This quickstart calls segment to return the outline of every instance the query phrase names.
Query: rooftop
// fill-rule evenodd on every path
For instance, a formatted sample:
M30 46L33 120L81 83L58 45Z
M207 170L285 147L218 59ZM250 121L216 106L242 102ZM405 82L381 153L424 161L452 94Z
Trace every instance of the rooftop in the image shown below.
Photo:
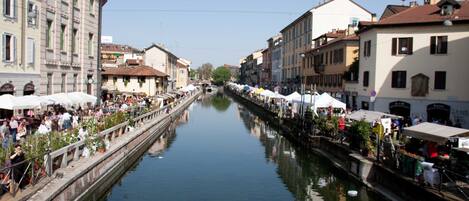
M137 77L135 76L150 77L167 77L168 75L153 68L148 66L141 65L137 65L135 66L120 66L116 68L110 68L104 67L103 70L102 75L113 75L130 76Z

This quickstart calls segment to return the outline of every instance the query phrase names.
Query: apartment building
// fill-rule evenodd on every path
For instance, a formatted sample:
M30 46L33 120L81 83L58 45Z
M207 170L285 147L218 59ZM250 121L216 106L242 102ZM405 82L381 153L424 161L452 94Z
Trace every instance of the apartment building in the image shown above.
M421 6L415 5L397 14L389 16L375 23L361 23L359 32L360 42L359 83L347 84L346 90L354 93L359 108L393 113L408 118L418 117L428 121L458 125L469 129L469 95L466 82L469 71L468 65L469 39L469 1L442 0L438 2L430 1Z
M40 13L43 9L41 1L37 0L22 1L12 0L4 0L0 7L3 13L0 17L0 33L2 36L0 54L3 56L0 64L0 95L7 94L11 94L17 96L39 94L39 90L41 77L40 75L41 61L40 53L41 31Z
M172 91L176 90L177 72L177 63L179 58L161 45L153 44L144 50L144 55L143 57L145 65L152 67L159 71L166 73L169 76L168 81L168 87L167 91Z
M343 96L344 87L343 83L345 78L350 78L344 75L349 75L349 70L358 70L356 69L350 69L353 64L358 64L359 37L355 35L353 27L347 30L334 30L324 34L314 40L315 48L305 53L305 70L304 68L305 77L304 81L306 85L306 89L309 90L316 86L316 90L320 92L326 92L337 98L341 99ZM352 78L346 80L353 81L354 76Z
M291 91L298 90L302 75L302 64L303 58L300 56L307 51L314 47L312 40L333 29L346 29L351 23L354 27L358 25L359 21L370 21L373 14L352 0L326 0L309 10L291 23L282 30L281 31L284 43L283 60L283 81L289 92Z
M124 45L108 43L106 44L101 44L101 61L102 67L117 67L124 64L129 60L133 60L138 62L139 63L143 64L143 52L140 50L127 45Z
M43 0L42 5L43 9L40 16L41 30L41 93L44 95L49 94L80 91L95 95L99 95L100 88L98 82L100 78L98 64L100 48L99 49L100 35L101 15L102 7L108 0Z
M271 38L272 42L271 58L272 66L272 85L274 86L278 86L282 87L281 84L283 76L282 70L283 68L283 64L282 60L283 58L282 54L283 52L283 43L282 36L283 35L279 34L278 35Z
M263 60L263 56L262 52L265 50L261 49L254 52L243 59L241 61L240 79L241 83L247 84L253 86L258 86L260 83L260 75L262 67Z
M177 61L177 69L176 88L179 89L187 86L189 81L189 74L190 66L192 62L188 60L181 58L180 57Z
M272 62L271 57L272 51L273 41L269 40L268 43L268 47L261 53L263 54L262 59L263 57L262 66L260 72L260 85L264 87L265 88L270 88L271 84L272 68Z

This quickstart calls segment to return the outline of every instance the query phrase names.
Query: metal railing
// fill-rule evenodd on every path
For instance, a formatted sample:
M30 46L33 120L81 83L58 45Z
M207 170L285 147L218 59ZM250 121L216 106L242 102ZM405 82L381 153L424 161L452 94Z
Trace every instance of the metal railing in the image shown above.
M0 197L6 194L10 194L11 196L15 197L16 193L22 188L26 187L28 185L34 186L40 179L46 176L45 170L41 163L36 159L32 159L30 160L26 160L0 169Z
M85 142L86 141L82 140L64 147L48 154L44 156L44 166L48 176L52 176L54 172L58 169L67 167L71 162L78 161L83 153L85 146ZM107 139L111 143L121 136L130 130L129 123L128 121L105 130L99 133L98 136L104 139ZM145 122L153 120L168 112L171 109L169 104L167 106L152 111L134 118L135 128L140 127ZM195 93L194 95L186 96L175 101L174 106L178 105L182 102L190 98L194 97Z

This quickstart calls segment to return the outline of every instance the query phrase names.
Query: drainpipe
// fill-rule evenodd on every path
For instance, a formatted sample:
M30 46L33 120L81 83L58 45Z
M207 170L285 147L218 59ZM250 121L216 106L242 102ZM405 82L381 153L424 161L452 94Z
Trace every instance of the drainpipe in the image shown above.
M74 40L74 24L75 10L75 6L73 0L71 3L71 24L69 42L70 40L70 64L71 68L73 68L74 58L74 45L73 45L75 42L75 49L77 45Z
M21 49L21 61L20 65L22 66L25 71L26 69L25 52L26 44L25 46L26 40L26 26L28 15L24 13L26 13L27 4L28 0L21 1L23 5L18 8L21 9ZM18 18L20 17L18 16L17 16Z
M101 87L102 78L101 75L101 51L101 44L102 24L102 7L104 6L105 0L103 3L103 0L100 0L99 3L99 10L98 15L99 13L98 32L98 39L97 58L97 79L96 77L97 83L97 88L96 86L97 94L97 103L95 103L99 106L101 103L101 92L102 94Z

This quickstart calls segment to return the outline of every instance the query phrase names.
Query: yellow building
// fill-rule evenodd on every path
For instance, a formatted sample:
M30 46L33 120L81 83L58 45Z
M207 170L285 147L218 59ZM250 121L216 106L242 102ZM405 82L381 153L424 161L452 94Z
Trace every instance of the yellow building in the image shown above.
M333 97L342 98L344 87L344 76L349 71L350 67L356 60L358 56L359 38L353 33L353 29L348 30L335 30L322 35L314 40L316 48L309 51L305 54L304 63L304 73L306 77L304 84L306 85L306 89L310 90L314 84L319 92L329 92ZM347 80L353 80L348 75Z

